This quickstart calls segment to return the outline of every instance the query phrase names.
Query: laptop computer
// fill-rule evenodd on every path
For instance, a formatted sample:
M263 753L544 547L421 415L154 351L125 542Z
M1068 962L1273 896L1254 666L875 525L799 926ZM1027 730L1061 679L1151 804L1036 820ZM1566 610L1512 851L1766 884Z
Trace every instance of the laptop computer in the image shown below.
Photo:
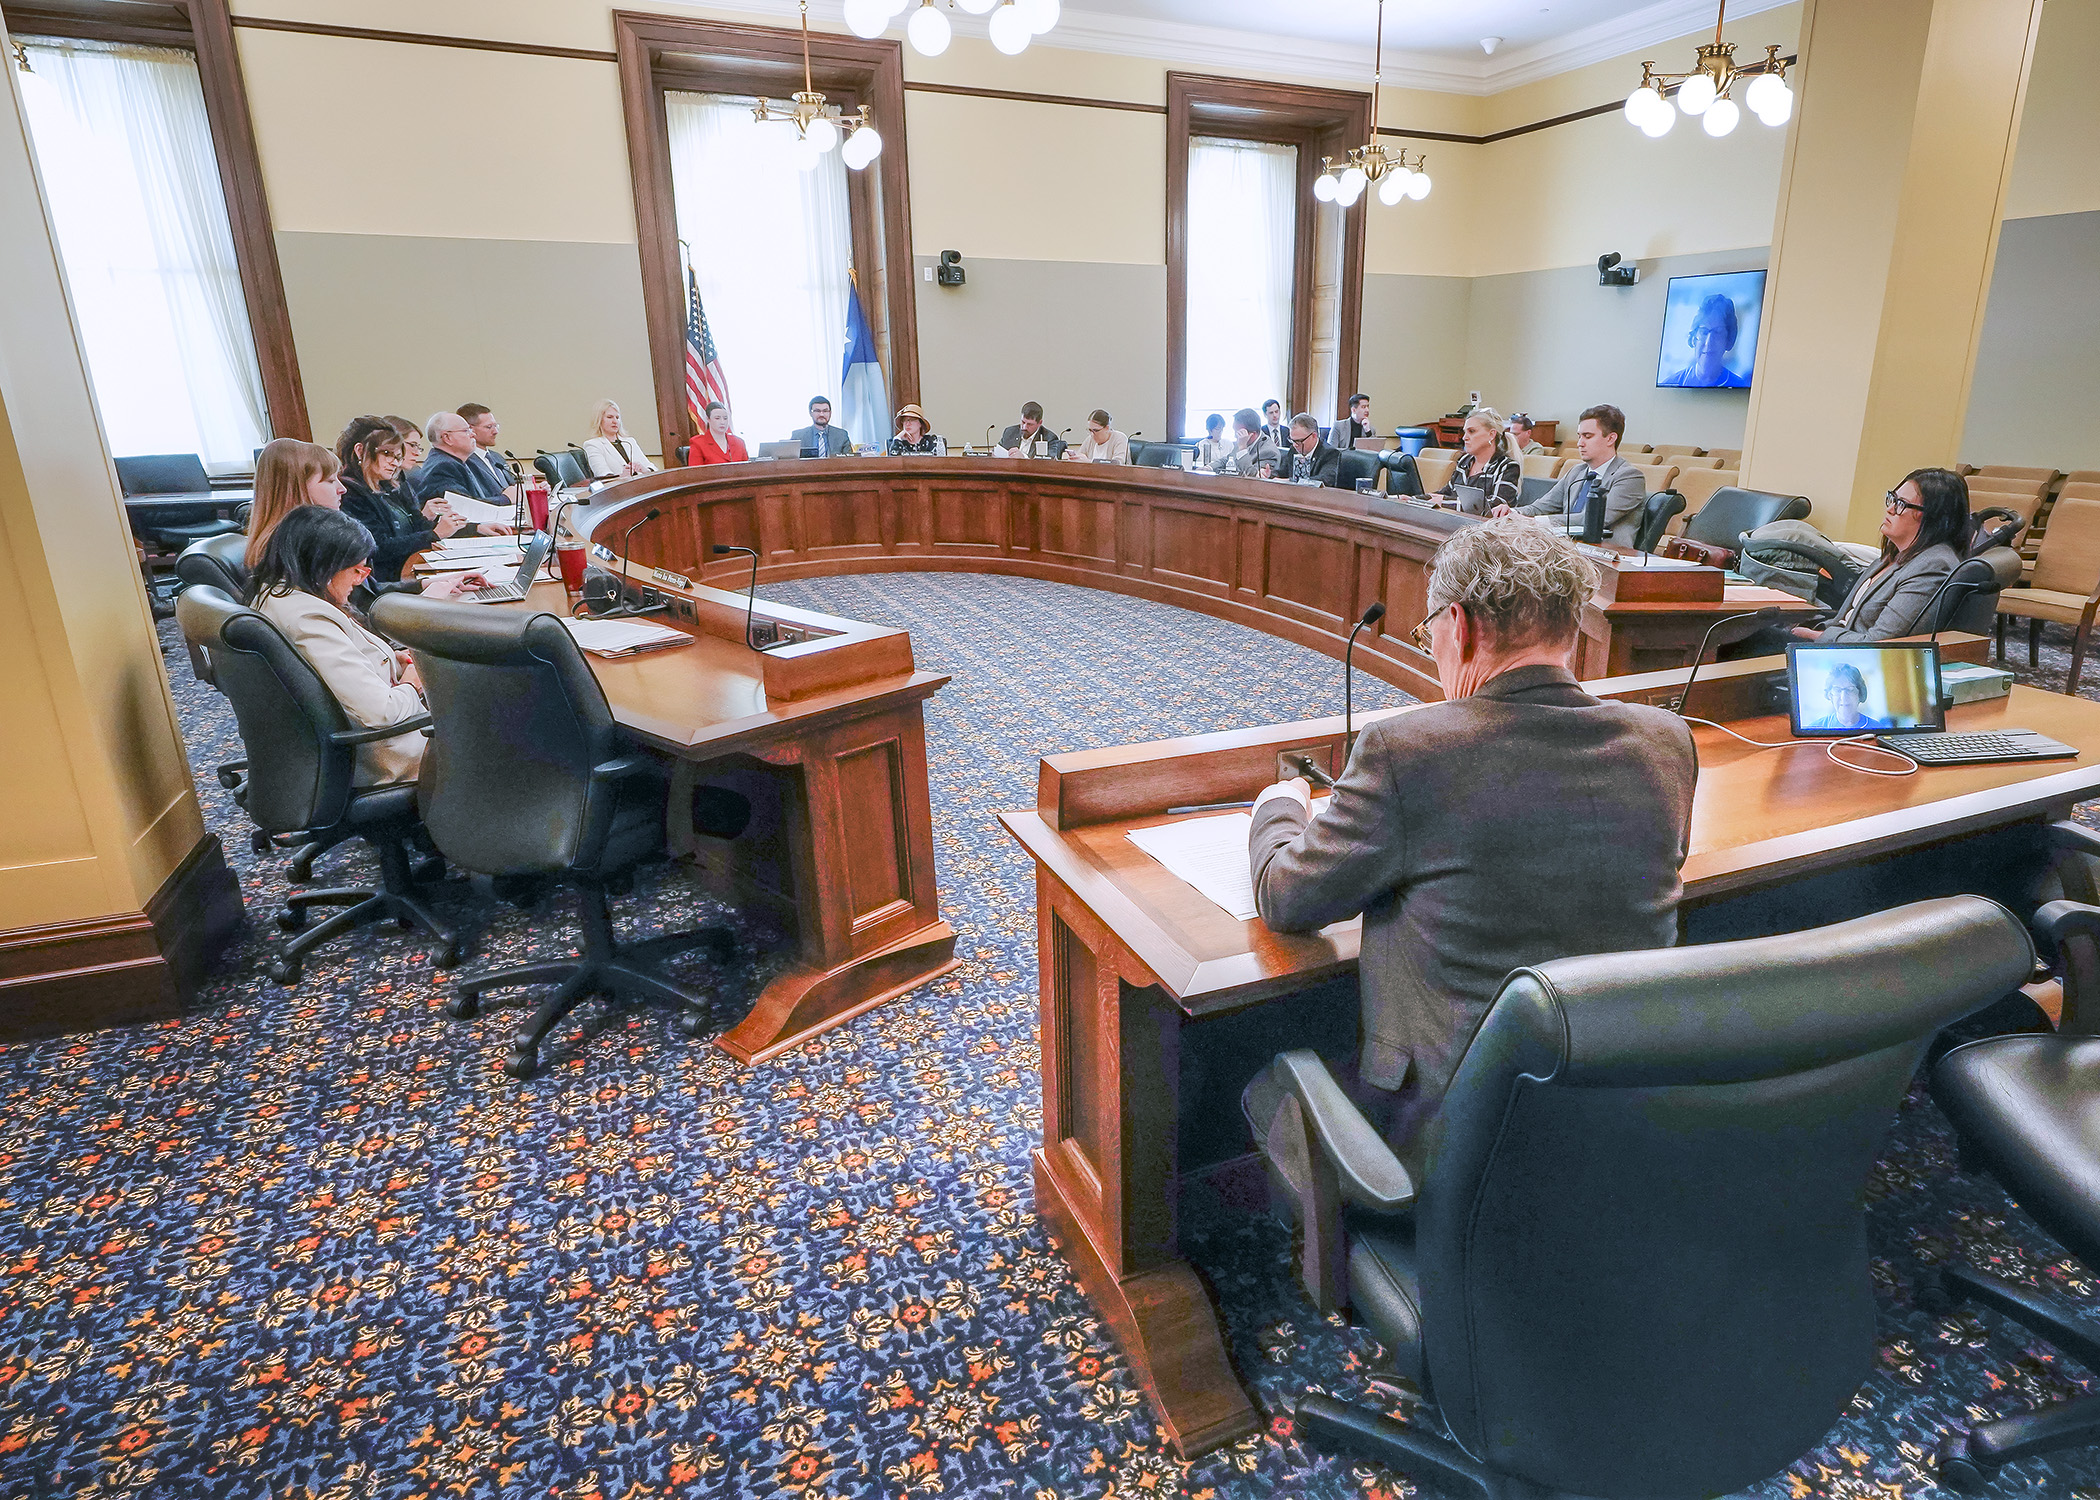
M524 546L520 566L511 582L487 587L458 597L467 602L498 603L522 600L533 585L548 553L550 540L546 534L535 532Z
M1973 733L1946 732L1936 643L1848 645L1794 642L1787 647L1791 729L1796 738L1841 738L1873 736L1875 743L1923 766L1960 765L2076 758L2078 750L2025 728Z
M1454 490L1458 510L1463 514L1474 516L1483 516L1487 515L1486 492L1485 487L1462 485L1456 485Z
M802 446L798 441L784 441L763 443L759 445L758 458L775 460L800 458L805 455Z

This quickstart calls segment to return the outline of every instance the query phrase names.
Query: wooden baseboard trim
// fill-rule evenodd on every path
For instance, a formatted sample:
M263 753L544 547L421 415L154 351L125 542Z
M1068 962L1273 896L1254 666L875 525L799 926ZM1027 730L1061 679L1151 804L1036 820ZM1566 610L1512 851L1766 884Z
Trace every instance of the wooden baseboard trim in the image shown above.
M145 910L0 932L0 1042L18 1042L114 1026L165 1020L179 1015L242 920L239 888L215 835L206 835L150 899Z

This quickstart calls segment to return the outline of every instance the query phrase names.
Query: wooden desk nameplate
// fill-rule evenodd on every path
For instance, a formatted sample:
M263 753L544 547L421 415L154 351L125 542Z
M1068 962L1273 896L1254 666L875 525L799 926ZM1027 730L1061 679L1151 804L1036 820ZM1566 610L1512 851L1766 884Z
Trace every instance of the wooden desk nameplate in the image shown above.
M1037 1205L1090 1298L1108 1319L1177 1451L1189 1458L1255 1431L1260 1419L1233 1372L1207 1291L1178 1248L1180 1053L1186 1029L1352 971L1359 953L1360 920L1289 936L1231 917L1128 842L1129 829L1169 821L1167 806L1246 799L1273 780L1279 750L1307 750L1338 771L1343 753L1342 722L1337 717L1043 758L1036 807L1000 816L1037 866L1044 1140L1033 1159ZM2079 761L1934 769L1903 779L1867 778L1831 765L1817 749L1764 753L1698 727L1702 774L1685 877L1688 906L1989 827L2059 815L2073 803L2100 793L2100 705L2023 688L2010 697L1955 709L1952 727L1990 729L2017 722L2086 749ZM1784 739L1787 721L1764 716L1762 696L1779 658L1702 668L1692 711L1738 724L1753 739ZM1681 670L1588 684L1600 696L1647 703L1675 696L1685 685ZM1944 659L1983 661L1989 642L1975 636L1942 636ZM1362 715L1359 723L1417 712L1409 706Z
M794 925L798 960L768 984L744 1020L715 1041L744 1063L764 1062L956 967L954 929L939 917L922 703L950 679L916 670L908 633L759 600L752 615L801 638L761 653L745 644L746 598L702 585L673 586L653 584L673 597L673 613L655 618L694 636L690 646L610 660L586 656L621 727L678 762L671 816L673 844L687 848L710 883L737 900L766 907ZM753 803L753 825L734 841L685 834L680 817L696 785L738 790ZM562 586L544 581L520 604L498 607L568 613Z

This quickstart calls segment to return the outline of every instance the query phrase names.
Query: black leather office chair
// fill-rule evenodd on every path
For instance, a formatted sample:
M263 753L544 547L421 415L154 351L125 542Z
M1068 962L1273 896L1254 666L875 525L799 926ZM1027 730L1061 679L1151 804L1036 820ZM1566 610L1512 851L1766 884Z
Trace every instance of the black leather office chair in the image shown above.
M591 478L588 463L581 449L572 447L567 450L552 452L542 450L534 459L534 466L552 487L558 486L583 487L589 485Z
M1549 477L1524 475L1520 480L1520 500L1523 505L1529 505L1542 498L1553 486L1556 481Z
M1635 543L1638 550L1652 553L1666 533L1669 521L1685 509L1686 500L1679 492L1666 489L1650 495L1645 504L1642 519L1637 529Z
M1715 491L1700 510L1688 518L1681 533L1686 539L1733 552L1740 551L1742 535L1782 519L1806 519L1812 507L1808 498L1725 486Z
M1263 1154L1304 1191L1307 1278L1316 1300L1352 1304L1429 1404L1407 1425L1315 1393L1297 1408L1299 1434L1360 1449L1421 1479L1463 1480L1490 1497L1563 1493L1623 1498L1729 1493L1775 1473L1825 1436L1876 1361L1876 1319L1863 1205L1866 1177L1933 1033L2026 981L2034 960L2026 929L2000 905L1968 896L1929 901L1807 932L1727 944L1567 959L1512 973L1461 1060L1442 1107L1420 1188L1312 1052L1284 1053L1258 1083L1278 1105Z
M1423 491L1414 457L1403 452L1395 451L1376 455L1379 465L1387 472L1387 491L1388 495L1420 497Z
M1353 491L1359 481L1366 480L1374 481L1383 466L1377 453L1354 450L1346 450L1341 453L1339 470L1340 488Z
M1931 1093L1956 1130L1961 1172L1992 1177L2021 1208L2090 1268L2100 1271L2100 962L2100 906L2058 900L2040 908L2034 922L2040 945L2063 982L2063 1012L2055 1034L1993 1036L1949 1050L1932 1069ZM1958 1494L1982 1494L2001 1467L2028 1456L2070 1448L2100 1447L2100 1397L2084 1396L1987 1422L1943 1438L1937 1453L1939 1483ZM2039 1335L2089 1371L2100 1372L2100 1336L2079 1309L2061 1300L1955 1261L1923 1274L1915 1290L1920 1307L1941 1316L1972 1301Z
M245 557L248 538L244 532L237 531L219 534L191 543L177 556L175 574L183 587L202 585L218 588L234 600L246 602L250 583Z
M373 606L374 625L414 653L437 727L421 776L424 825L445 857L471 871L510 879L560 878L582 893L583 956L578 961L532 964L470 976L459 983L448 1009L455 1018L471 1019L488 991L538 983L559 985L517 1036L504 1070L517 1079L534 1073L543 1037L578 1004L595 994L668 1003L678 1009L680 1028L692 1037L708 1024L701 1000L638 966L615 943L607 897L630 889L635 866L664 856L667 769L619 730L594 675L558 618L390 595ZM707 832L734 838L751 815L748 803L724 793L716 796ZM723 952L733 941L725 928L706 928L649 945L653 952L704 941Z
M1965 559L1951 572L1928 616L1912 627L1917 634L1951 630L1989 636L1999 620L1995 607L2002 590L2017 585L2022 575L2023 559L2015 549L2002 546L1988 549Z
M353 836L365 838L380 854L381 889L343 888L291 893L276 917L282 930L298 933L267 966L271 978L283 986L297 983L306 954L341 933L388 918L428 933L437 945L436 966L447 967L459 960L458 940L417 900L409 843L417 827L416 788L407 784L354 788L356 747L428 726L427 714L377 729L355 728L313 669L273 624L210 584L185 588L175 607L185 638L200 645L210 659L213 681L233 707L247 754L247 779L236 795L250 818L277 846L331 846ZM314 906L346 908L304 932Z
M119 457L114 460L122 493L126 498L158 495L204 493L210 489L209 477L198 455L191 454ZM240 530L242 523L217 516L212 505L173 507L131 519L133 535L168 552L177 552L195 541Z

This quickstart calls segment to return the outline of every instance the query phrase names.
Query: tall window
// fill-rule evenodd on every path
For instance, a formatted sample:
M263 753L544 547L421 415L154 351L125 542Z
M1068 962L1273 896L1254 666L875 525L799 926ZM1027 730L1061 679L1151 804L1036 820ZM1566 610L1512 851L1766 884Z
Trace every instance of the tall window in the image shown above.
M114 454L195 453L211 466L244 467L269 433L263 389L195 57L178 49L69 40L24 41L32 72L21 77L24 104L108 441Z
M846 172L838 151L826 153L811 171L798 170L790 150L796 139L793 127L753 119L755 100L669 91L664 98L679 239L685 243L730 392L733 427L750 441L779 441L808 422L807 404L820 393L840 402L852 250ZM857 441L884 441L888 433L856 431L842 410L839 418Z
M1259 406L1270 398L1287 399L1292 349L1296 254L1295 192L1298 172L1297 147L1196 136L1190 141L1188 179L1187 324L1183 436L1201 437L1208 414L1221 412L1229 424L1236 409Z

